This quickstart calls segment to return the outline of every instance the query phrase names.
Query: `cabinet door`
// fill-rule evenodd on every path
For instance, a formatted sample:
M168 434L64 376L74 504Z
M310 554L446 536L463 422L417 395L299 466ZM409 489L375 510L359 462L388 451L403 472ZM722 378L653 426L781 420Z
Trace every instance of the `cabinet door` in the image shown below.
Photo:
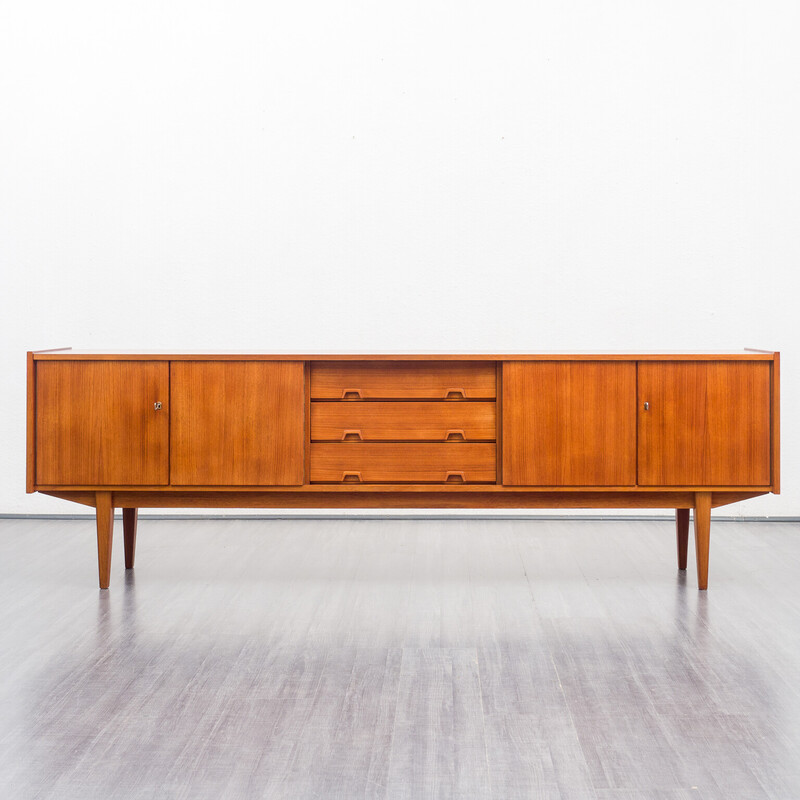
M169 371L167 362L125 361L59 361L37 361L36 370L36 480L38 485L104 486L119 485L164 485L168 483L169 397Z
M172 417L171 422L171 484L178 486L229 486L298 485L304 482L304 370L302 362L219 361L197 362L171 362Z
M768 362L721 361L717 362L641 362L638 369L639 431L639 483L645 486L761 486L770 484L770 366Z
M503 439L503 483L509 485L554 486L628 486L636 483L636 368L634 362L548 362L504 362L503 369L502 415Z

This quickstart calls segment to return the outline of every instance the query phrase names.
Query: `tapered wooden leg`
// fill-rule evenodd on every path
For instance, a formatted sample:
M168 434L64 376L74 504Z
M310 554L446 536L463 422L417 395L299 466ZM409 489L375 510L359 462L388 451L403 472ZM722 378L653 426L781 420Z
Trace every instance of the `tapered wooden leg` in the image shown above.
M124 541L125 565L125 569L132 569L134 565L138 516L138 509L134 508L123 508L122 515L123 519Z
M697 492L695 496L694 521L698 587L701 590L706 590L708 585L709 547L710 541L710 534L711 492Z
M687 557L690 514L690 509L676 509L676 530L677 546L678 566L679 570L686 570L687 566Z
M97 540L98 548L99 584L101 589L108 589L110 580L112 541L113 535L114 509L112 503L112 497L110 492L96 492L96 501Z

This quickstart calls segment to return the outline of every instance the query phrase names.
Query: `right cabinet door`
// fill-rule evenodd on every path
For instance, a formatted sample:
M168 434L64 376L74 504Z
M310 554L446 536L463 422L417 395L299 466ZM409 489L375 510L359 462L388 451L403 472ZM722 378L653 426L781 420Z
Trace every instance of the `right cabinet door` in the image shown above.
M639 362L638 369L638 483L644 486L764 486L770 485L770 369L768 361L699 361L695 362Z
M502 447L503 483L507 485L551 486L633 486L636 481L636 363L627 361L508 361L502 365Z

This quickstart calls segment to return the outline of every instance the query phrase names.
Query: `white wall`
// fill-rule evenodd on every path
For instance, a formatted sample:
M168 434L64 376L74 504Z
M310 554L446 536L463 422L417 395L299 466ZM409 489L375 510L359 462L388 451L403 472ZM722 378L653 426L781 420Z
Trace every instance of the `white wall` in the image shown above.
M4 3L0 16L0 375L0 513L74 512L78 506L24 493L25 350L64 345L134 349L527 351L589 349L736 349L748 345L782 350L783 492L731 508L743 514L800 515L798 399L800 221L797 2L687 2L336 2L45 2Z

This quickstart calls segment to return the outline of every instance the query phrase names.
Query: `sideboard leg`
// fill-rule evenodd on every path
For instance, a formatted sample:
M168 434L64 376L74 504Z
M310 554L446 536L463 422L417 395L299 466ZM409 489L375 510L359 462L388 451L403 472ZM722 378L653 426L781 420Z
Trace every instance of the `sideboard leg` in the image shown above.
M708 576L711 510L711 492L697 492L695 496L694 523L698 585L699 590L706 590L708 585Z
M125 568L130 570L134 567L138 513L138 509L134 508L123 508L122 515L123 519Z
M678 566L679 570L687 570L687 558L690 514L690 509L680 508L676 510L676 530L677 546Z
M111 561L114 515L114 511L111 492L96 492L96 511L99 579L100 589L108 589L110 581Z

